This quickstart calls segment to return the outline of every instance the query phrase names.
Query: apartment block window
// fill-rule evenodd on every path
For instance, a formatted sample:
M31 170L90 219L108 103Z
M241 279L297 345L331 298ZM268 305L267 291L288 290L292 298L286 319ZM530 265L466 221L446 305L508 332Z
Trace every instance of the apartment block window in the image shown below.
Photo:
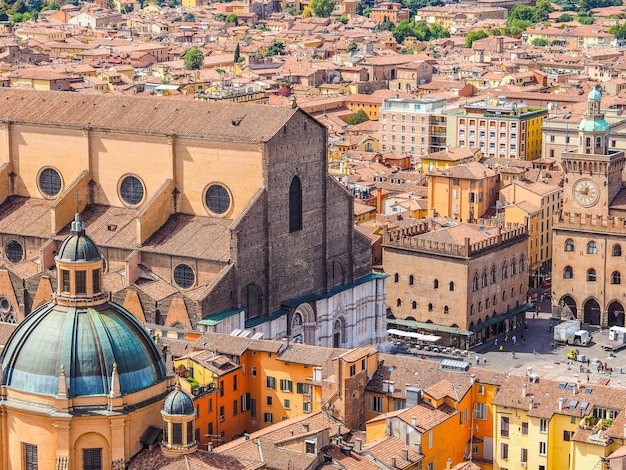
M273 397L271 396L267 396L266 399L266 403L268 406L272 406L273 402Z
M224 406L220 406L219 412L220 418L220 422L223 422L225 418L225 408Z
M352 364L350 367L350 377L354 376L356 373L356 364Z
M521 430L521 434L524 435L528 435L528 422L523 422L522 425Z
M24 466L25 470L38 470L38 449L36 445L24 443L23 445L24 461Z
M503 437L509 437L509 417L503 417L505 416L501 417L501 423L500 436Z
M257 375L257 370L256 366L252 366L251 369L251 373L252 377L256 377Z
M273 414L271 413L264 413L264 422L266 423L270 423L270 425L273 421Z
M291 380L281 379L280 382L280 390L284 392L293 392L293 383Z
M274 377L268 376L266 378L266 387L270 389L275 389L276 387L276 380Z
M239 376L235 375L233 377L233 390L236 391L237 391L238 385L238 377Z
M383 402L382 397L374 396L368 396L368 410L374 412L378 413L382 413L383 411Z
M502 459L508 459L508 444L505 443L501 443L500 451L500 455Z
M478 388L478 394L480 395L484 395L485 390L483 385L479 385Z
M484 403L475 403L474 406L475 419L482 420L486 420L487 418L487 405Z
M523 448L521 450L520 461L523 463L527 463L528 451L527 449Z
M284 408L286 409L290 409L290 400L288 399L284 399Z
M545 419L541 419L540 422L540 432L545 433L547 432L547 420Z
M296 388L296 392L299 394L309 394L311 391L311 385L307 383L299 383L298 381Z
M566 429L563 433L563 440L566 441L570 441L571 439L571 435L574 434L570 431L566 431Z
M233 401L233 416L237 416L239 411L239 399L238 401L237 399Z

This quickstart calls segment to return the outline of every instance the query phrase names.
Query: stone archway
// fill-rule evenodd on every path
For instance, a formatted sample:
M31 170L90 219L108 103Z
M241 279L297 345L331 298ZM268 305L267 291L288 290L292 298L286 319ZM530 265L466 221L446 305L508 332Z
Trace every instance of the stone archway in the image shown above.
M607 326L609 327L614 326L625 327L625 317L624 308L620 302L615 301L609 304L607 311L608 313L608 317Z
M584 322L593 325L600 325L601 314L601 310L598 302L593 298L589 298L585 303L583 308L584 312Z
M298 306L292 315L289 334L293 342L302 342L306 344L315 344L315 336L316 322L314 308L308 303L303 303Z
M577 319L577 305L575 300L569 295L564 295L559 302L561 318L572 319Z

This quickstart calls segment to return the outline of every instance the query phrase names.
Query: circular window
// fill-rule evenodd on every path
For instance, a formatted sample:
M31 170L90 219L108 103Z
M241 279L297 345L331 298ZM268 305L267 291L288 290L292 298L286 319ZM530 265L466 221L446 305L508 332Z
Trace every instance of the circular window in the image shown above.
M193 269L189 265L185 264L180 264L175 267L174 272L174 281L179 287L183 289L187 289L193 286L195 281L195 275Z
M24 255L24 251L21 243L16 240L11 240L6 244L5 249L6 256L11 262L16 263L22 261Z
M144 196L144 186L142 182L135 176L130 175L123 178L120 187L120 196L123 201L127 204L133 206L139 204L143 200Z
M8 299L4 296L3 296L1 297L0 298L0 312L7 313L10 311L11 307L11 305Z
M52 168L44 168L40 173L38 182L40 191L45 195L49 197L53 197L59 194L61 190L62 185L62 181L59 172Z
M227 212L231 204L231 199L229 191L223 185L215 184L209 187L206 191L205 198L205 202L208 209L215 214L221 215Z

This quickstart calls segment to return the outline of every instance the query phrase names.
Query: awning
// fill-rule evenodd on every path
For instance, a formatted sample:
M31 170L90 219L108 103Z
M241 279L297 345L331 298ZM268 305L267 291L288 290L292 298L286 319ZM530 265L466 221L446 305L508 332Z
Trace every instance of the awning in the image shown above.
M392 319L387 319L386 321L388 326L391 325L403 326L408 328L417 329L421 329L434 332L442 332L454 335L472 336L474 332L455 327L451 327L416 321L412 320Z
M516 307L503 314L494 316L486 321L478 324L470 328L474 331L476 332L493 325L504 321L507 319L524 312L532 308L534 304L530 303L527 303Z
M429 342L433 343L441 339L441 336L431 335L425 335L420 333L404 331L396 329L387 329L387 333L391 335L399 336L416 339L420 341Z

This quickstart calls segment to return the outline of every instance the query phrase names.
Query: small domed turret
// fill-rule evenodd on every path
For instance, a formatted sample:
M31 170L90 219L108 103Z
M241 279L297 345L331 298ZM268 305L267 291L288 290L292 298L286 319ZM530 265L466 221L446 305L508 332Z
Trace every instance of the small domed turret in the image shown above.
M66 238L61 246L55 259L58 261L69 262L78 262L82 261L89 262L100 260L100 255L94 242L86 235L84 225L80 218L80 214L76 214L75 218L71 224L70 236Z
M175 389L167 396L161 413L163 418L164 427L163 438L161 445L162 452L168 456L174 456L191 453L197 449L198 443L195 437L194 429L195 425L196 411L192 398L181 389L179 381L177 382Z
M190 415L195 413L195 408L192 400L189 395L182 391L180 386L177 382L174 392L173 390L166 398L163 408L163 412L172 415Z

